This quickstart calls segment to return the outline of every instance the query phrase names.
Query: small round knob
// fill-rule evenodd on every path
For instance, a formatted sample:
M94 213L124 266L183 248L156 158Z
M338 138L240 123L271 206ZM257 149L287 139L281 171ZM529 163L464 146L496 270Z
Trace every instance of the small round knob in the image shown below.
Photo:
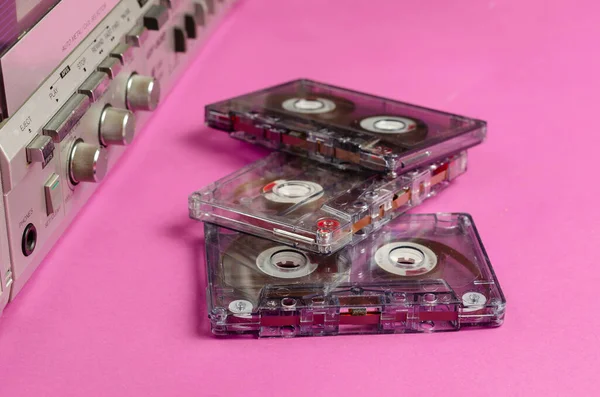
M158 81L154 78L137 74L132 74L127 82L126 93L126 100L127 108L132 111L141 110L145 110L150 111L156 108L160 99L160 86Z
M106 107L102 112L100 119L99 130L99 135L101 143L105 146L112 145L127 145L131 143L135 134L135 118L134 113L128 110L112 107Z
M106 173L108 164L107 152L104 148L83 142L82 140L78 140L74 144L70 154L69 163L69 175L72 183L77 184L80 182L100 182L104 177Z

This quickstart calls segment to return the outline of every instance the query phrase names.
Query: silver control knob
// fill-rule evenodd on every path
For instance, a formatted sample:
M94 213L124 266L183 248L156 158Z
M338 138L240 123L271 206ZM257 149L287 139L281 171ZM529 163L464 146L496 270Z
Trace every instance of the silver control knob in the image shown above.
M99 125L99 135L100 141L104 146L113 145L127 145L131 143L135 134L135 118L134 113L128 110L112 107L106 107L102 112Z
M157 107L160 99L160 88L158 80L152 77L134 74L128 79L126 90L126 100L127 108L132 111L141 110L151 111Z
M76 184L80 182L100 182L104 177L107 171L108 161L107 153L106 149L78 140L74 144L69 157L69 175L72 183Z

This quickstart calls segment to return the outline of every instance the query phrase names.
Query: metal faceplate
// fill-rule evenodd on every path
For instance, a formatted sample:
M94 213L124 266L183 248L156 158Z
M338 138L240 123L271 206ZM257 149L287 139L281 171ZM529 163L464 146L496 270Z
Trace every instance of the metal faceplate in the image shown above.
M135 75L154 79L161 95L148 101L153 102L165 96L199 50L234 0L216 2L216 13L207 16L204 27L197 21L195 38L185 37L185 52L176 52L176 40L181 44L181 35L174 32L189 31L189 17L195 15L198 1L188 0L169 1L107 0L61 0L47 15L4 54L0 63L10 118L0 122L0 164L2 203L0 224L0 280L5 286L8 273L13 284L0 291L8 291L15 296L74 217L95 191L97 184L84 181L77 183L70 178L69 160L75 143L81 141L99 148L108 158L106 166L108 173L127 148L101 139L100 124L103 112L108 106L126 111L128 81ZM37 233L36 249L30 255L24 256L21 249L25 229L30 222L35 226ZM150 111L130 109L135 117L135 130L139 131L150 117Z

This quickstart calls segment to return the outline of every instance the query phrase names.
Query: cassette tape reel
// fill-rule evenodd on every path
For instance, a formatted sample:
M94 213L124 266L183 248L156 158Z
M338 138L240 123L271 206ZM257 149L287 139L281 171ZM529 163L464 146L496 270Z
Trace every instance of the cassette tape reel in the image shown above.
M300 115L305 118L317 120L330 120L333 122L344 120L354 112L354 102L341 97L325 94L313 94L309 92L299 92L295 94L275 94L271 95L266 98L266 108L273 108L278 109L290 115Z
M483 141L486 133L486 122L395 101L308 80L297 80L291 82L206 106L206 120L209 126L229 132L235 138L302 155L326 162L341 165L353 164L374 170L395 172L419 167L475 145Z
M388 145L414 145L425 140L428 132L427 124L417 119L411 118L405 116L389 115L384 115L368 116L353 121L354 126L368 132L378 135L378 141Z
M250 165L191 195L189 201L190 216L195 219L217 224L318 253L332 253L349 243L362 238L388 221L443 189L455 178L466 170L466 153L462 153L431 165L396 177L364 172L345 172L334 167L282 153L274 153L266 158Z
M435 332L477 327L497 327L503 323L506 301L470 216L465 214L420 214L401 216L357 244L348 246L332 255L315 254L285 246L280 246L275 242L209 224L205 226L208 277L209 317L213 333L220 335L252 334L263 337L282 337L351 334Z

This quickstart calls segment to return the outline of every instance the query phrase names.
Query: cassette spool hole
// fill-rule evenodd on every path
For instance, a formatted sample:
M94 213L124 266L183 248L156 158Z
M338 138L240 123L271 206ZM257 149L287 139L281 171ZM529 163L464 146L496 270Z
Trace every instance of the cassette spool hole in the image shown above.
M286 110L291 112L309 114L318 114L331 112L336 109L336 105L334 101L324 98L317 97L313 98L305 98L293 97L295 98L290 98L282 102L281 106Z
M317 100L303 99L299 99L294 103L294 107L297 109L304 110L316 110L324 107L325 106L322 101Z
M403 122L398 120L383 119L378 121L374 123L374 127L381 130L388 131L400 130L404 129L407 125Z
M374 116L362 119L359 123L361 128L375 133L392 134L403 134L417 129L417 123L413 120L405 117L391 116Z
M281 203L296 204L300 203L307 204L318 199L323 195L324 191L322 186L314 182L299 180L279 180L268 184L263 187L264 197L268 200L274 203Z
M311 186L300 181L290 181L277 185L273 188L273 192L278 195L291 198L296 198L307 197L312 194L314 190Z
M437 265L437 256L431 249L423 245L415 243L409 241L405 242L398 241L385 244L378 249L375 254L374 259L378 266L386 272L402 276L416 276L428 273L434 269Z
M311 262L308 256L305 255L304 252L285 246L274 246L263 251L256 257L256 265L261 272L273 277L285 279L304 277L310 274L317 269L317 265Z
M298 251L290 250L281 250L273 254L270 259L272 265L278 268L283 270L290 269L295 269L304 266L308 263L306 256L302 253Z
M391 250L389 255L391 262L399 266L419 266L423 263L425 259L425 255L423 252L416 248L404 246L400 246Z

